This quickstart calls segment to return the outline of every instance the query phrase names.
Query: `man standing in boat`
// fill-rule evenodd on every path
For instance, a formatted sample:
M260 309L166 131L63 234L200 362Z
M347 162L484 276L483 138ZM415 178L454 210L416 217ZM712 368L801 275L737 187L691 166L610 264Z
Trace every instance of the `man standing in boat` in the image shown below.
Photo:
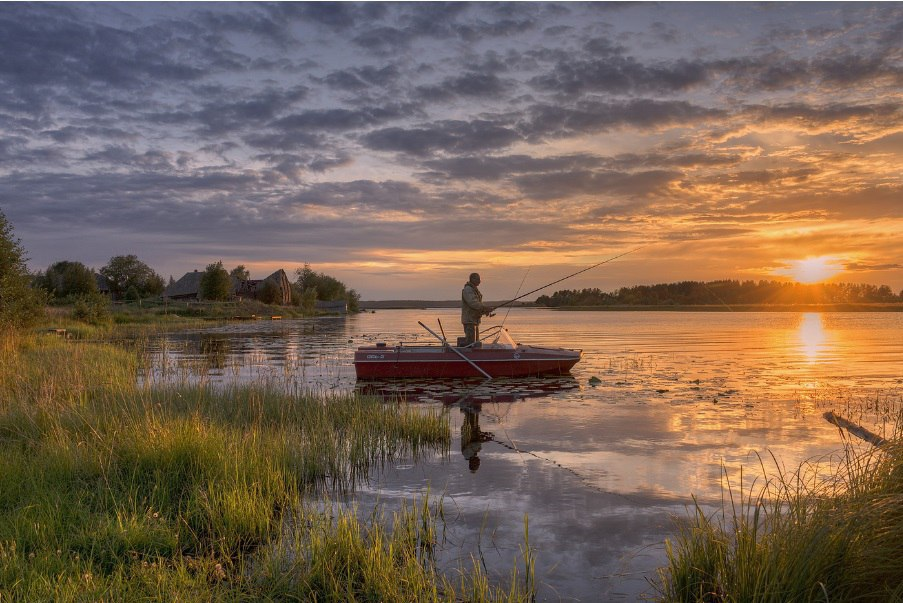
M489 315L493 312L494 308L485 305L482 301L482 295L478 288L481 281L479 273L472 273L469 278L462 291L462 323L464 328L465 336L463 345L468 346L477 342L479 338L479 325L483 315Z

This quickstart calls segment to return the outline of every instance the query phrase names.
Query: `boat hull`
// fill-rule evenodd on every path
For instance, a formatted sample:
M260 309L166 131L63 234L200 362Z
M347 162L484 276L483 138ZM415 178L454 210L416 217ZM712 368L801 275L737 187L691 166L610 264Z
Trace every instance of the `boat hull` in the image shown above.
M503 347L488 347L473 349L436 346L367 346L359 348L355 353L354 363L357 379L430 378L467 378L484 376L474 365L492 377L521 377L541 375L566 375L582 356L582 351L557 348L541 348L520 345L515 348Z

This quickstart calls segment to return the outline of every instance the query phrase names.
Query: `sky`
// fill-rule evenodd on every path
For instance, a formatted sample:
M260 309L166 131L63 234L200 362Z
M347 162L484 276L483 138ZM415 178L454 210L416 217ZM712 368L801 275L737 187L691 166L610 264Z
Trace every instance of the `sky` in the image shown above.
M903 3L535 3L0 3L0 206L28 253L32 271L60 260L80 261L98 270L114 255L135 254L167 279L221 260L227 268L244 263L255 278L305 265L338 278L366 299L455 299L471 271L481 272L485 297L504 300L626 252L623 256L548 289L596 287L609 292L623 286L687 280L833 279L903 288Z

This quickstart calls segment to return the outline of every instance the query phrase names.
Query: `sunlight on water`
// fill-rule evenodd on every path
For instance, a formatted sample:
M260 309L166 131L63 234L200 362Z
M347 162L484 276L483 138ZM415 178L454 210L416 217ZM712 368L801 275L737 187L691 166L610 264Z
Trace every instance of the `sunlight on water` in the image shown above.
M806 360L810 363L814 363L818 361L820 354L824 352L827 344L827 337L821 313L806 313L802 315L799 330L799 337Z

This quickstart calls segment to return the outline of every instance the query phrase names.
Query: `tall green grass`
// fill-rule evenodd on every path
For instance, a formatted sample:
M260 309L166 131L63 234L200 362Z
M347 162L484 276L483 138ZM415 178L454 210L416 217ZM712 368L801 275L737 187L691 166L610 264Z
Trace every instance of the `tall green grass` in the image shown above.
M351 490L375 466L398 456L448 450L450 434L447 416L351 396L293 395L261 385L214 390L204 386L145 387L137 385L138 351L113 345L67 341L52 335L0 336L0 591L4 600L250 600L279 598L303 600L458 600L457 585L448 581L423 552L434 545L439 517L427 505L399 511L391 531L381 517L365 525L355 518L306 511L327 492ZM507 590L477 589L483 600L526 599L522 585ZM486 577L469 571L466 583L484 584Z
M659 572L659 589L662 601L725 602L789 601L812 602L870 601L879 602L903 600L903 445L898 437L888 446L864 451L848 447L845 457L826 474L806 465L791 473L775 470L771 479L757 489L756 484L725 484L725 501L720 511L709 515L696 503L694 517L682 524L675 541L667 543L668 566Z

